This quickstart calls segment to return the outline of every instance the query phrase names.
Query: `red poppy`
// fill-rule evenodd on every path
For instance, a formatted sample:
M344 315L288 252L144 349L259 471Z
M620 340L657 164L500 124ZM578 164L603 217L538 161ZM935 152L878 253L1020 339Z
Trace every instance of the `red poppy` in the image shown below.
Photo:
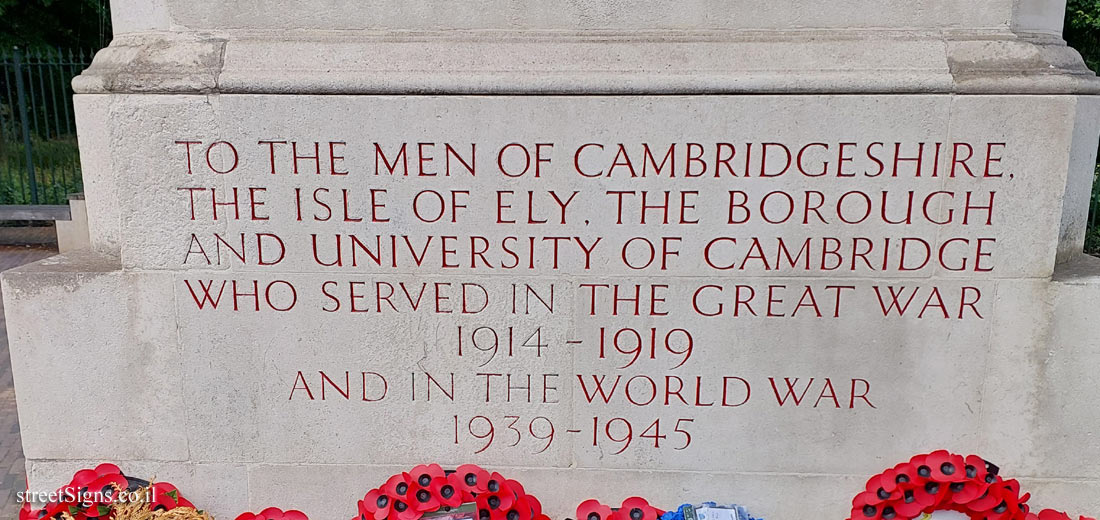
M975 455L970 455L965 458L964 473L968 479L988 484L992 484L996 477L995 472L992 476L992 480L987 483L986 477L990 475L986 461L980 457Z
M494 492L488 492L477 495L475 502L479 513L479 517L484 516L482 512L487 511L491 520L504 519L506 513L512 506L515 502L515 494L511 492L506 483L501 479L494 487L498 490Z
M589 499L579 504L576 511L576 520L608 520L612 517L612 512L610 507L601 503L597 500L593 499Z
M921 504L925 510L932 510L939 509L948 499L950 493L949 488L947 483L940 483L933 480L926 480L923 484L913 488L914 498L916 502Z
M441 504L437 494L433 493L431 486L431 480L427 480L427 485L423 486L419 483L421 480L414 476L408 492L409 502L412 509L421 513L436 511L440 508Z
M420 517L422 513L418 512L405 501L405 498L394 498L392 510L388 516L389 520L414 520Z
M460 488L455 485L451 478L445 477L436 477L431 480L429 491L436 498L441 506L452 507L459 507L464 501L463 493Z
M950 501L960 506L964 506L979 498L988 489L989 485L979 480L967 480L960 482L953 482L948 485L951 494Z
M963 457L958 455L952 454L945 450L938 450L928 454L925 463L930 469L932 479L940 483L958 482L966 480L965 461Z
M407 501L411 478L407 473L392 475L380 489L393 500L405 501L407 506Z
M901 497L901 491L894 480L893 471L888 470L882 474L876 475L869 479L865 486L866 491L872 496L866 498L866 502L871 505L878 505L879 503L896 500Z
M623 501L618 513L623 520L656 520L661 513L660 511L650 505L644 498L638 497L630 497Z
M234 520L308 520L308 517L300 511L294 510L283 511L277 508L271 507L254 514L249 512L243 513Z
M506 520L533 520L539 513L535 512L534 507L531 503L528 496L520 494L513 505L505 511L503 515Z
M468 502L473 502L475 494L469 488L464 481L463 476L456 472L454 473L450 473L446 478L447 482L459 491L463 503Z
M71 479L70 486L74 486L79 489L89 484L100 476L94 469L89 469L82 469L76 472Z
M437 477L441 478L446 476L444 471L438 464L419 465L415 467L409 473L412 478L410 483L415 483L424 488L430 487L431 480Z
M1040 511L1037 516L1038 520L1071 520L1068 514L1054 510L1050 509L1045 509Z
M361 499L356 502L356 506L357 516L352 518L351 520L368 520L373 519L373 512L367 510L365 504L364 499Z
M47 503L43 509L46 517L53 518L61 514L62 512L69 513L69 506L74 504L72 501L56 501Z
M987 490L978 497L967 504L966 507L969 511L976 512L983 512L988 511L1001 502L1001 492L999 487L994 486L990 486Z
M926 454L919 454L910 459L909 464L915 469L915 475L914 484L919 483L922 487L926 481L931 479L931 469L926 462L928 455Z
M368 517L377 520L382 520L388 517L392 509L394 500L381 489L371 489L364 497L361 501L361 508L360 515L366 513Z
M908 489L901 492L902 494L901 498L893 502L893 506L896 513L902 518L914 518L924 512L924 506L916 500L916 492L912 489Z
M152 483L151 488L152 498L150 504L151 510L171 510L180 507L195 507L191 503L180 495L178 489L173 485L169 483Z
M542 516L543 511L542 506L539 500L534 496L525 494L524 497L527 501L531 508L533 517Z
M24 503L20 510L18 520L37 520L46 513L44 510L36 510L32 509L30 502L24 502Z
M521 483L515 480L511 479L506 479L505 481L508 486L517 496L527 495Z
M1026 495L1021 498L1018 494L1018 487L1014 488L1010 485L1006 485L1002 487L998 485L1003 491L1000 493L1001 501L985 512L985 520L1011 520L1026 515L1027 511L1025 502L1029 497Z
M1026 493L1022 498L1019 493L1020 489L1017 480L1007 480L990 486L982 496L967 504L967 508L972 512L987 513L990 519L1013 518L1009 516L1002 516L1006 511L1014 515L1020 504L1025 504L1029 497Z
M486 482L486 490L490 493L496 493L506 489L512 489L508 485L508 480L497 472L493 472Z
M883 510L885 506L883 504L875 505L868 503L869 500L874 500L873 493L865 491L856 497L853 503L853 507L850 513L850 519L871 520L882 520L883 516Z
M125 477L119 473L102 475L87 485L87 490L91 495L92 500L86 503L88 507L94 507L100 505L107 505L114 501L118 493L128 488L129 483Z
M455 474L459 476L459 481L463 487L463 491L470 493L472 495L488 491L487 485L490 478L489 472L476 465L468 464L458 467Z

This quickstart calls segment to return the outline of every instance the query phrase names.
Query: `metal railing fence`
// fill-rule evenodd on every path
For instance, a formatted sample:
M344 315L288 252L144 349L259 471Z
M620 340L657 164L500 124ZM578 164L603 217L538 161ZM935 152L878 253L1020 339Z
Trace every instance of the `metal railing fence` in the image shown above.
M82 49L74 50L51 49L26 51L15 48L0 50L0 204L66 204L68 194L82 191L82 186L72 98L71 80L89 65L93 53Z

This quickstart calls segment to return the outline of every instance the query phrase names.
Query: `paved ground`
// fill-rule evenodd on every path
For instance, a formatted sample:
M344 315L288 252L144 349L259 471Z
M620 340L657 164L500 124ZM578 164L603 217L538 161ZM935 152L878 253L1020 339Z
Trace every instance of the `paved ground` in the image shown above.
M2 300L0 300L0 520L17 519L19 505L15 501L15 493L26 488L24 464L15 400L5 324L2 312ZM54 250L39 246L26 247L22 246L0 246L0 271L35 261L57 253Z

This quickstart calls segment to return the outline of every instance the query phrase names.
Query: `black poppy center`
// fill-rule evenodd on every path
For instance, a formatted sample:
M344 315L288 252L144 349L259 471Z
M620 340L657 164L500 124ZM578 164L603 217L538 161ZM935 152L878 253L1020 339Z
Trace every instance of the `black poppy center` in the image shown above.
M993 512L997 513L999 514L1004 512L1007 510L1007 506L1006 502L1002 501L1000 504L993 508Z
M876 512L877 512L875 507L870 505L865 505L862 512L864 516L869 518L875 516Z
M966 465L965 468L965 473L967 478L975 478L977 473L977 468L971 465Z
M955 473L956 469L954 465L950 463L944 462L940 468L941 472L945 475L951 475Z
M481 509L480 511L479 509L479 520L489 520L491 516L490 512L489 511L485 509Z
M925 490L930 494L934 494L938 493L939 489L939 484L934 482L928 482L925 486Z
M987 461L985 461L986 468L987 472L991 473L995 475L999 473L999 467Z
M472 473L467 473L464 478L464 482L469 486L474 486L477 482L477 478L476 474Z
M500 488L499 484L500 483L495 480L490 480L487 485L488 490L491 492L495 492L499 490Z
M400 501L396 501L394 504L394 509L398 511L398 512L402 512L406 510L407 506L404 502Z
M402 482L402 483L397 484L395 489L398 495L404 495L406 494L408 489L408 485L406 483Z
M454 488L449 485L444 485L440 490L440 494L445 498L449 498L454 495Z
M629 517L633 520L641 520L644 515L643 511L639 508L632 508L629 513Z
M877 492L877 495L879 499L885 500L889 498L890 497L890 493L886 492L883 488L879 488Z
M896 513L892 507L888 506L883 509L882 516L883 520L890 520L896 517Z
M910 479L907 475L903 474L898 474L895 479L896 483L906 483L910 481Z
M513 510L508 512L506 516L507 520L519 520L519 515L518 511Z
M587 520L600 520L600 516L597 513L593 512L594 513L589 513L588 517L587 515Z
M904 499L905 503L911 503L915 500L915 496L912 490L907 490L904 495Z
M426 490L418 490L416 494L417 500L422 503L425 503L429 501L431 497L430 493Z
M423 486L427 486L430 484L431 480L431 476L427 474L423 474L419 476L418 481L419 485Z
M923 466L918 467L917 472L921 477L929 477L931 474L931 469L927 466L921 465Z
M952 493L958 493L962 491L965 487L965 483L959 482L955 483L951 483L949 487Z
M497 509L500 505L500 501L499 497L493 496L492 496L488 498L487 502L491 510L492 509Z
M382 508L383 508L387 505L389 500L387 496L379 496L376 501L377 507Z

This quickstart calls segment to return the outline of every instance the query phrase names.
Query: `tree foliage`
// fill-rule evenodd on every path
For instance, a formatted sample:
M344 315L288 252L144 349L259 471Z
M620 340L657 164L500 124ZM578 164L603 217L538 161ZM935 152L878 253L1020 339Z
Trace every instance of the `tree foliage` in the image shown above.
M0 48L19 46L30 49L50 47L98 49L107 45L111 38L111 32L108 0L0 0Z
M1095 71L1100 67L1100 0L1068 0L1064 28L1064 37L1067 43L1079 51L1091 69Z
M1067 43L1079 51L1087 64L1094 71L1100 70L1100 0L1067 0L1067 10L1063 34ZM1090 225L1086 235L1084 252L1100 256L1100 215L1096 214L1100 211L1100 164L1096 169L1096 177L1094 181L1090 212Z

